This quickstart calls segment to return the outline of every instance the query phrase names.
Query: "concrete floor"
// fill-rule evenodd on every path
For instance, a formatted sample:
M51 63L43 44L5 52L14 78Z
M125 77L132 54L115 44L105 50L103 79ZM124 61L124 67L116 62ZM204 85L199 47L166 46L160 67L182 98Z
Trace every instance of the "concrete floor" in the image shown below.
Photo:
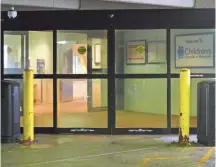
M40 140L36 144L29 146L25 146L18 144L2 144L2 167L158 167L209 167L214 167L215 149L210 147L188 147L186 148L167 145L169 142L178 138L174 136L160 136L156 135L152 136L122 136L84 135L37 135L35 139ZM194 135L191 139L195 138Z

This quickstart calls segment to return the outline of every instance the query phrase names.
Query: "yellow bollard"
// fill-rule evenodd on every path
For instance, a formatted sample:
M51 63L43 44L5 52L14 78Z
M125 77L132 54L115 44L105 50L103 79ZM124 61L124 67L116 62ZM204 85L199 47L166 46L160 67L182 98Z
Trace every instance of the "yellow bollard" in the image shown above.
M179 142L182 143L189 143L189 130L190 120L189 122L190 114L190 70L188 69L182 69L180 72L180 115L179 120L180 124L179 131Z
M34 77L33 70L27 69L24 72L24 102L23 106L24 116L23 120L24 130L24 134L23 139L24 143L26 141L30 142L34 141L34 100Z

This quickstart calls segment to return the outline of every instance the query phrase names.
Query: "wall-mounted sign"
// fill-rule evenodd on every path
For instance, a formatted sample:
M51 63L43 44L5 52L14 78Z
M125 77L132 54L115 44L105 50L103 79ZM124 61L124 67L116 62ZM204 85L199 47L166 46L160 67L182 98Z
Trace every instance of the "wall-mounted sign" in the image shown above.
M214 58L215 54L214 45L214 33L204 33L200 34L189 34L179 35L175 36L175 51L176 67L182 68L185 67L191 68L196 67L201 67L199 68L206 67L214 67Z
M45 74L45 60L43 59L37 59L37 74Z
M87 50L85 46L82 46L78 47L78 52L80 55L84 55L85 54Z
M126 64L130 65L135 64L133 65L140 64L145 64L146 62L146 42L145 40L143 41L131 41L127 43L127 53Z
M159 5L164 6L168 6L183 7L193 7L194 5L194 0L103 0L105 1L120 2L130 3L141 4Z

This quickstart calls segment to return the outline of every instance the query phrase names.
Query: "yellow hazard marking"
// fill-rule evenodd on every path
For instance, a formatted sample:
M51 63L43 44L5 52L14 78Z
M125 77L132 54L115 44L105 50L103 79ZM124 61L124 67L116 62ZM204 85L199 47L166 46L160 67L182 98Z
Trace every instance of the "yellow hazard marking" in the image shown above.
M145 165L151 161L156 160L168 160L172 158L169 157L154 157L150 158L144 158L144 161L136 167L142 167L147 166Z
M213 154L215 150L214 148L210 148L212 149L208 149L210 150L205 154L203 156L200 160L195 167L200 167L204 165Z

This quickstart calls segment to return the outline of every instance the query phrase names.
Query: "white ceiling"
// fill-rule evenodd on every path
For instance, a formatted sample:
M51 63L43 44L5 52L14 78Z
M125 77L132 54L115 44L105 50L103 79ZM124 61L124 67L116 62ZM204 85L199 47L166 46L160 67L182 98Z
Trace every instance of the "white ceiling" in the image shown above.
M193 7L194 5L195 0L104 0L102 1L117 2L129 3L138 4L145 4L166 6L175 7Z
M72 9L78 9L80 4L80 0L1 0L1 4L6 5L14 5L34 7L38 7L55 8Z
M117 9L161 9L159 8L166 9L170 9L171 7L160 6L152 5L132 4L128 3L110 2L106 2L102 0L2 0L1 3L1 9L2 11L6 11L12 6L14 6L16 10L20 11L45 10L55 10L62 9L66 10L68 9L89 10L96 10ZM195 8L215 8L215 0L196 0L195 4Z

